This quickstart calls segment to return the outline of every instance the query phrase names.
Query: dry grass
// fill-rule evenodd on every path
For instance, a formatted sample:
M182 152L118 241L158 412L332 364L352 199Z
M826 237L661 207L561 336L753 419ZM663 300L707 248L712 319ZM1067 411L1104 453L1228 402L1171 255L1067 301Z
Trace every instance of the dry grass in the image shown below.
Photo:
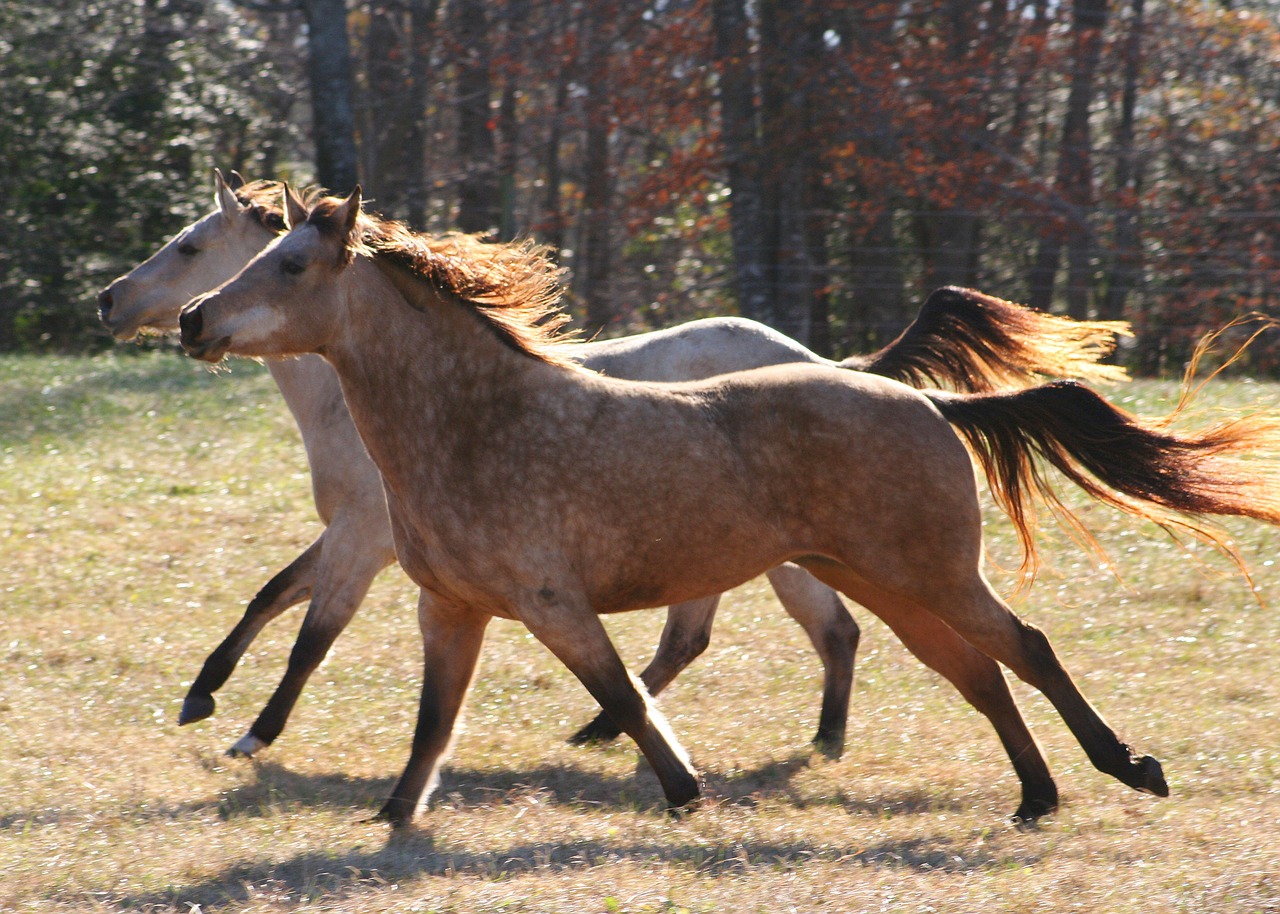
M311 687L280 742L255 763L224 758L280 676L299 614L269 627L220 696L219 715L185 730L174 724L184 688L256 588L318 533L296 433L260 367L242 363L218 377L170 353L77 359L0 359L0 581L5 623L0 662L0 911L400 912L1163 911L1280 911L1280 623L1217 558L1195 559L1166 539L1098 509L1089 512L1129 589L1060 537L1050 537L1046 570L1020 609L1050 632L1081 685L1113 723L1164 762L1174 795L1166 801L1136 795L1092 770L1044 700L1018 685L1018 695L1058 774L1065 808L1039 829L1020 833L1005 820L1016 804L1016 784L989 727L867 615L847 756L831 763L807 751L819 699L815 657L760 583L747 584L725 602L711 651L663 699L674 726L707 776L713 803L678 822L662 814L660 790L630 744L586 751L562 742L593 711L583 690L515 625L496 622L439 802L403 837L362 821L378 807L403 762L415 708L418 662L411 589L399 572L387 572ZM1244 522L1233 527L1273 608L1277 601L1276 534ZM648 657L661 617L638 613L610 623L633 666ZM1117 393L1139 412L1156 414L1174 393L1171 385L1134 384ZM1212 388L1223 404L1277 398L1276 386L1232 383ZM995 554L1016 567L1013 536L995 515L989 525Z

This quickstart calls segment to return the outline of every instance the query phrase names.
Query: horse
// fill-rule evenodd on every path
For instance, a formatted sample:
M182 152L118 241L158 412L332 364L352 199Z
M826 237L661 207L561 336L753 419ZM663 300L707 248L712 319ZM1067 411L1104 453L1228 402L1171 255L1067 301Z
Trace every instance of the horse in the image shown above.
M999 664L1047 696L1095 767L1137 791L1169 795L1161 763L1124 742L1080 691L1043 632L1014 613L985 579L975 460L1015 524L1026 551L1035 552L1032 512L1049 485L1036 454L1133 515L1230 545L1201 515L1241 515L1280 525L1276 423L1247 416L1195 433L1176 432L1125 413L1080 383L1054 382L1011 393L971 394L917 390L878 376L801 364L774 366L683 383L633 382L601 375L578 364L564 335L556 268L530 243L486 245L468 237L432 238L362 212L359 188L345 199L324 198L309 205L286 192L287 234L277 238L227 284L188 302L179 319L182 345L194 358L322 356L337 372L353 421L382 476L398 559L420 590L418 613L425 660L419 713L406 768L376 818L402 828L433 789L492 617L517 619L570 670L648 759L672 810L694 803L700 793L699 775L646 691L626 670L600 620L601 614L643 609L721 592L787 560L876 614L994 722L1021 775L1033 767L1044 790L1048 768L1008 691Z
M1043 376L1119 380L1123 370L1100 362L1127 327L1120 322L1078 322L1030 310L972 290L945 288L931 293L915 321L901 336L876 353L831 363L764 325L738 318L712 318L646 334L586 343L572 350L574 359L611 376L641 380L683 380L776 363L803 362L886 375L915 384L949 384L964 390L990 390L1023 385ZM315 506L326 528L312 544L257 592L237 624L206 660L183 702L178 723L191 724L215 713L214 693L227 681L247 647L268 623L302 600L311 600L282 680L247 732L228 751L233 756L252 756L276 740L309 677L357 611L374 577L395 559L380 478L352 424L335 373L319 356L268 361L268 368L298 424L309 462ZM247 183L233 171L228 181L214 171L214 210L180 231L144 263L110 284L97 296L100 318L118 340L132 339L141 332L176 332L179 310L189 299L230 279L284 229L280 183L267 181ZM766 573L784 608L804 627L825 668L822 707L814 743L827 755L841 753L859 629L836 594L793 564L784 564ZM671 607L656 653L640 676L652 694L658 694L707 647L719 597L711 596ZM621 731L602 713L569 738L576 743L610 740Z

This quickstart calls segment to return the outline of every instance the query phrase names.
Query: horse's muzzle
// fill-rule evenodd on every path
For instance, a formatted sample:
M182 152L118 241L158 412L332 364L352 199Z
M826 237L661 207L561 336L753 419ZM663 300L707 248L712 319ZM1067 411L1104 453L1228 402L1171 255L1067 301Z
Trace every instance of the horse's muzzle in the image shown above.
M179 315L180 338L184 348L190 349L197 342L203 327L203 314L198 303L187 305Z
M226 353L230 344L230 338L212 339L201 339L204 326L204 318L201 306L202 299L197 298L184 308L179 317L180 339L184 349L189 355L200 360L211 362L219 362Z
M110 286L102 290L97 297L98 313L101 322L109 324L109 320L114 303L113 295Z

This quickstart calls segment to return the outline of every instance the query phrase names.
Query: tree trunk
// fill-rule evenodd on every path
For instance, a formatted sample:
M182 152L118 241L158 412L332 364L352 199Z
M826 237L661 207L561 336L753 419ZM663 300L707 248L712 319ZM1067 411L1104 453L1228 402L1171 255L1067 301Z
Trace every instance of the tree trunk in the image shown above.
M611 215L609 46L608 23L610 19L608 5L597 0L588 6L586 31L587 49L585 116L586 121L585 136L583 190L584 241L579 261L581 274L580 293L585 302L587 333L592 334L605 328L616 316L610 293L611 243L610 231Z
M569 67L561 70L555 90L555 97L548 133L544 171L545 181L545 196L543 205L546 240L558 258L564 249L566 225L562 201L562 169L560 159L560 150L568 103L569 85Z
M1114 256L1099 317L1111 320L1123 319L1127 298L1138 282L1142 265L1141 241L1139 227L1142 174L1134 150L1134 128L1138 86L1140 75L1144 25L1144 0L1132 0L1132 12L1124 51L1123 82L1120 117L1116 127L1114 140L1116 148L1115 187L1118 204L1113 240Z
M367 89L360 105L361 135L361 173L364 192L369 198L378 200L384 212L394 212L394 199L403 184L396 167L403 150L403 137L397 137L400 120L398 110L403 97L400 91L402 74L397 62L398 27L395 21L396 14L383 1L370 4L367 29L364 40Z
M348 194L358 182L350 52L345 0L303 0L302 6L308 27L308 52L307 65L312 101L313 140L315 145L316 179L320 185L337 194Z
M1055 182L1057 199L1065 212L1041 239L1030 281L1030 304L1045 310L1052 304L1057 268L1064 244L1068 253L1067 302L1070 316L1080 319L1088 317L1088 298L1091 263L1090 208L1093 202L1092 149L1089 112L1094 94L1094 79L1102 48L1102 32L1107 17L1107 0L1076 0L1073 9L1073 72L1064 121Z
M808 3L797 0L760 0L761 68L760 155L766 176L763 190L766 255L772 262L773 290L769 324L806 345L812 336L813 299L817 291L815 260L809 245L812 175L818 170L813 123L814 69L818 66L822 47L817 15Z
M722 149L730 195L730 226L734 265L734 283L741 314L754 320L769 321L772 317L772 272L767 262L765 236L763 191L759 168L760 155L755 97L755 78L750 46L748 14L743 0L712 0L712 14L718 81Z
M409 22L409 40L407 58L407 84L406 88L408 119L405 141L406 170L404 192L406 218L410 227L420 231L426 228L428 202L428 190L425 178L425 167L427 143L427 112L428 70L439 0L408 0Z
M489 25L483 0L456 0L454 31L461 55L458 61L456 107L458 118L457 160L464 173L459 185L459 206L457 225L464 232L494 232L500 221L499 198L496 178L495 143L491 121L490 104L492 91L491 68L492 49Z
M519 81L522 71L517 62L520 58L520 43L527 40L523 27L529 17L529 0L507 0L505 7L505 26L501 59L502 90L497 122L499 144L498 161L498 183L500 218L498 235L500 240L509 241L517 236L517 202L518 168L520 157L520 126L517 103Z

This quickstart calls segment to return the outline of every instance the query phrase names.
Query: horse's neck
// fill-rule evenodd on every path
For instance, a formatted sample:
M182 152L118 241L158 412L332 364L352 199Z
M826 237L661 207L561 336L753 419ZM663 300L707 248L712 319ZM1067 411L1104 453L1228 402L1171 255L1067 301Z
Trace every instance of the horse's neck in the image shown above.
M335 404L342 406L342 393L336 374L319 355L305 355L297 358L267 361L267 367L297 423L304 438L308 440L322 432L326 418L335 410Z
M382 486L378 472L370 460L346 406L337 374L319 355L307 355L295 359L267 361L268 367L297 423L305 447L316 507L325 523L330 523L341 509L360 510L371 501L377 505Z
M450 461L461 459L467 448L458 446L481 417L491 416L495 408L511 401L539 370L553 373L560 370L508 349L482 321L459 305L418 289L412 305L406 296L403 278L395 285L377 267L361 259L360 282L352 285L360 299L339 340L326 347L326 359L336 368L350 413L370 454L391 490L416 491L424 497L435 482L448 478Z

